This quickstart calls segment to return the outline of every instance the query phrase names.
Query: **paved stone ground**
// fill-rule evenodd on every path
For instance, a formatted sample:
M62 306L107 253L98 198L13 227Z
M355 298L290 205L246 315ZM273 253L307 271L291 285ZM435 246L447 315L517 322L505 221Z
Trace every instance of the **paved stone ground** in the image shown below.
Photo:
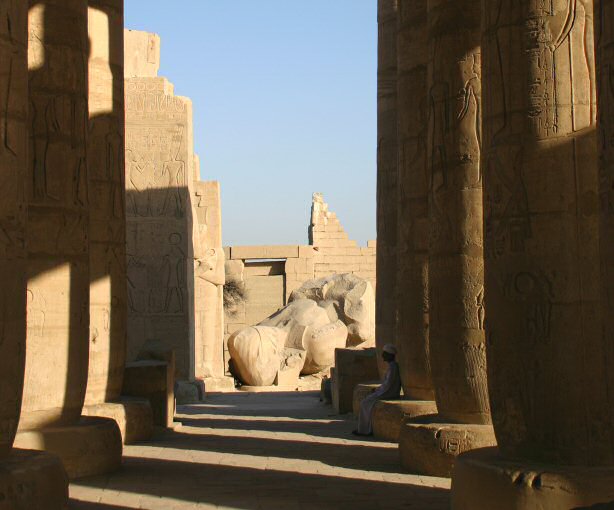
M71 510L168 510L225 509L248 510L331 510L335 509L368 510L403 509L440 510L449 508L449 480L401 474L396 444L358 440L350 434L355 422L347 417L334 416L330 406L320 403L316 392L304 393L248 394L239 393L211 396L202 404L179 407L177 420L183 423L177 431L167 433L155 441L125 448L123 469L114 475L81 480L71 485Z

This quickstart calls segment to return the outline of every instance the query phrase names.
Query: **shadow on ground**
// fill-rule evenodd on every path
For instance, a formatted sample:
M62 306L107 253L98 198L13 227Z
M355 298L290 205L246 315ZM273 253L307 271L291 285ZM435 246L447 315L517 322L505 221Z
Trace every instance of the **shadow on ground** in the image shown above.
M191 503L199 503L246 510L273 509L310 509L326 510L330 509L375 510L382 508L444 509L448 507L446 490L409 484L319 475L231 466L208 465L190 462L135 458L127 458L122 475L109 479L94 479L83 481L79 485L102 488L108 491L123 491ZM105 507L90 506L91 510Z

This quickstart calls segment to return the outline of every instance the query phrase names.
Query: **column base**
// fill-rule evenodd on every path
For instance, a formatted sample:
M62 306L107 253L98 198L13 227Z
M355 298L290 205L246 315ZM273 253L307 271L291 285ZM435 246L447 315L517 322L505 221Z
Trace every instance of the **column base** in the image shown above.
M65 510L68 505L68 478L60 460L57 456L44 452L13 449L7 458L0 460L0 509L5 510Z
M355 418L358 418L360 410L360 406L363 400L376 390L382 383L374 381L375 382L370 382L356 385L353 392L353 414Z
M409 421L420 416L429 415L434 415L437 411L437 407L435 401L394 400L380 401L375 404L372 420L374 437L392 442L398 442L402 426Z
M116 402L112 402L88 405L84 406L82 413L84 416L108 418L114 420L119 427L124 444L132 444L141 441L147 441L151 440L153 433L153 413L149 400L130 397L122 397Z
M614 508L614 467L603 468L550 466L526 461L519 462L505 460L500 457L497 448L484 448L461 455L458 459L454 470L452 486L452 510L485 510L495 508L499 510L556 510Z
M478 448L496 446L496 439L492 425L458 424L445 423L436 415L420 417L402 426L399 438L399 447L402 466L410 472L439 477L451 477L455 461L461 453Z
M46 428L41 430L25 431L18 432L15 441L15 447L24 449L46 451L57 455L62 462L70 480L84 477L108 473L120 469L122 454L122 437L117 423L113 419L104 418L82 417L79 423L72 425Z

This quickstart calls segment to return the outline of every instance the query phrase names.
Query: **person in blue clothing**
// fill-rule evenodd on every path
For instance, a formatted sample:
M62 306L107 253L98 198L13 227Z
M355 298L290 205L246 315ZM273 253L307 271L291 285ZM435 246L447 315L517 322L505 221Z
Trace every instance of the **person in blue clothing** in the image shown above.
M372 421L372 417L375 404L379 400L392 400L400 398L401 386L401 381L398 363L396 361L396 355L397 351L394 345L388 344L383 347L382 357L384 361L388 363L388 368L382 384L370 395L363 400L361 404L357 430L352 431L354 435L363 436L369 436L373 434Z

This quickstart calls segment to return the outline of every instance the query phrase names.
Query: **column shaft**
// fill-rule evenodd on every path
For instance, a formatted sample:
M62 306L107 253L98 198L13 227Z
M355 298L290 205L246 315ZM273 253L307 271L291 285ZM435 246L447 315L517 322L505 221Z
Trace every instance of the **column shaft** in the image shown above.
M485 317L483 275L482 178L480 166L481 120L480 0L428 0L429 52L428 81L428 138L430 230L429 262L430 344L431 365L438 409L441 417L461 423L487 424L490 420L486 373L486 359L484 325Z
M27 429L53 424L76 422L83 406L88 367L89 285L88 226L88 201L86 148L87 132L87 0L30 0L29 27L30 144L27 205L28 219L27 247L28 251L28 315L25 384L20 428Z
M398 3L397 63L398 186L397 260L396 291L398 311L396 329L397 359L399 363L405 397L420 400L434 400L434 395L430 371L429 348L428 278L428 188L429 184L426 147L427 139L427 68L428 56L427 33L427 0L410 1L403 0Z
M396 19L397 0L378 0L379 43L378 48L378 130L377 177L377 237L376 292L376 341L379 353L385 344L394 342L396 314L397 248L397 101ZM384 374L386 367L380 362L380 374Z
M2 329L0 340L0 458L4 457L11 449L18 423L23 389L26 331L26 263L25 240L26 211L25 192L28 146L27 129L28 99L27 50L27 4L19 0L1 2L0 7L0 125L0 187L2 194L0 205L0 221L2 242L0 246L0 279L3 287L0 296L0 322Z
M90 358L86 405L115 400L120 396L126 359L126 337L127 294L125 237L124 132L124 84L123 71L124 57L123 0L89 0L89 29L90 47L89 70L89 108L88 169L90 192Z
M504 456L563 464L604 464L613 462L611 419L607 419L607 385L609 338L603 335L599 301L598 172L595 126L596 120L595 64L593 42L593 2L588 0L551 0L547 9L536 0L484 2L484 82L489 85L484 94L484 150L483 155L485 206L486 308L488 312L488 370L493 409L493 420L500 448Z

